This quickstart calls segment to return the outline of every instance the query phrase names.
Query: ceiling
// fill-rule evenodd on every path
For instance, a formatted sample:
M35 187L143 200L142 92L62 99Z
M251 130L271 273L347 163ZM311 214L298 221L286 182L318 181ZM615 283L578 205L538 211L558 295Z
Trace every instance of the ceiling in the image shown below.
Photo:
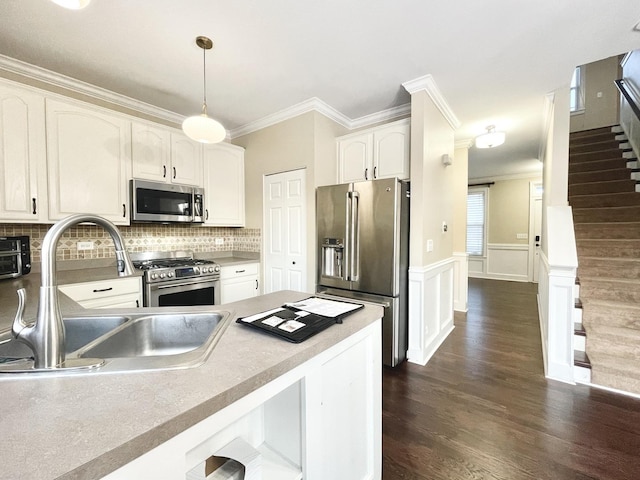
M540 170L538 151L542 133L544 95L568 83L575 66L640 48L640 31L634 28L640 20L639 0L542 0L532 1L496 0L326 0L322 1L302 0L94 0L84 11L66 10L46 0L1 0L0 54L184 115L199 113L202 99L202 52L195 44L195 36L206 35L213 39L216 47L207 53L207 101L210 115L222 122L230 132L315 97L353 120L411 102L401 83L430 74L462 125L456 130L456 142L474 138L492 123L508 134L506 144L490 150L469 149L471 178Z

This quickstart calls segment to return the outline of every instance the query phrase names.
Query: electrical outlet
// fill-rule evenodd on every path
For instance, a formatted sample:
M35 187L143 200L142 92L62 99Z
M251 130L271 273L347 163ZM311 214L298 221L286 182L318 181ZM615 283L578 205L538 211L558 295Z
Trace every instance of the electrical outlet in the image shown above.
M77 242L77 250L93 250L94 248L94 242L92 241L80 241L82 242Z
M215 241L215 245L218 246L224 245L224 239L222 238L216 238Z
M433 250L433 241L432 239L428 239L427 242L427 252L432 252Z

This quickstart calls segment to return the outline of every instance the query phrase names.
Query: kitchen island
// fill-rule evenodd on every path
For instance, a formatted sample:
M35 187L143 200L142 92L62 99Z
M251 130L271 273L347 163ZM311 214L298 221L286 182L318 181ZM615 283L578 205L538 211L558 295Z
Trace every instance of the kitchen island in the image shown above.
M261 453L264 466L263 478L347 479L381 477L381 307L367 305L345 319L344 323L333 326L300 344L294 344L254 331L234 322L229 326L205 363L196 368L112 374L78 373L61 376L31 378L27 375L0 377L0 397L4 410L0 423L4 440L0 456L0 479L36 478L40 479L135 478L185 478L186 473L200 466L204 460L235 438L241 438ZM306 298L309 294L283 291L213 308L243 317ZM212 307L183 307L188 312L210 312ZM127 314L127 309L113 312Z

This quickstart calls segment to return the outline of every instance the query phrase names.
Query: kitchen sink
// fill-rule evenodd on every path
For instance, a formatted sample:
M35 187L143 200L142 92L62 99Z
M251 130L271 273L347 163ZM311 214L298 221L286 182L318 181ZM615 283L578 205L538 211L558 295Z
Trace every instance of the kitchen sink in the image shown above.
M230 312L217 311L204 313L153 313L112 316L83 316L64 318L66 338L66 361L77 359L103 359L104 363L98 367L81 370L67 371L63 369L39 370L33 368L32 352L28 347L12 338L10 332L0 333L0 379L7 378L3 373L28 373L32 375L75 374L80 371L91 374L165 369L188 368L203 364L231 320Z

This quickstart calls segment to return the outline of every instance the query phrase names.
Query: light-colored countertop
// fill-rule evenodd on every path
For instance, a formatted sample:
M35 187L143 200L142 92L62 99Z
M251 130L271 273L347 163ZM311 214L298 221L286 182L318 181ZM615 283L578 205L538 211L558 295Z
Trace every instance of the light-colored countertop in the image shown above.
M134 459L367 326L382 316L382 307L367 305L362 309L352 314L341 324L335 325L300 344L293 344L250 329L233 322L224 333L205 364L191 369L105 374L88 373L39 378L0 376L0 403L4 411L0 418L0 427L4 440L0 455L0 479L36 478L43 479L76 479L99 478ZM283 291L214 308L232 312L233 318L249 315L308 297L306 293ZM210 311L212 307L184 307L186 311L200 312ZM63 315L66 308L80 308L63 302ZM20 281L29 283L30 276ZM120 310L113 313L127 313Z

